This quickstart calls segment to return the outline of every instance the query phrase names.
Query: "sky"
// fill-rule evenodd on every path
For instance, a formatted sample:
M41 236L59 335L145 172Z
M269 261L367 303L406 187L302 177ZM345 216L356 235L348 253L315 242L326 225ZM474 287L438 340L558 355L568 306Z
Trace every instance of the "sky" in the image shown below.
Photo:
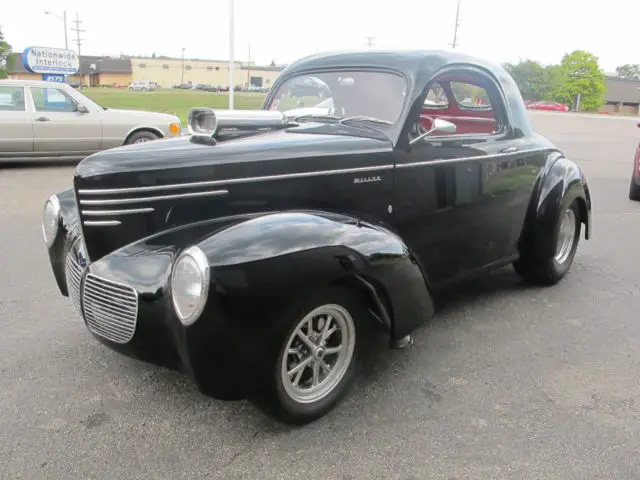
M245 62L286 64L304 56L317 52L368 48L365 37L373 37L373 49L450 49L454 33L457 0L398 0L376 3L369 0L235 0L235 60ZM44 13L49 10L61 17L67 11L69 48L76 50L75 32L71 31L77 12L83 28L81 53L91 55L162 55L179 57L184 47L186 58L229 59L229 0L191 0L184 2L167 2L170 7L160 8L161 2L89 2L85 0L27 0L13 3L11 9L3 9L0 26L7 40L17 52L29 46L64 47L64 26L60 19ZM640 0L611 0L591 6L583 0L461 0L456 50L496 62L514 62L527 58L546 64L559 63L564 54L576 49L586 50L598 56L604 72L614 72L617 65L640 62L640 51L635 40L640 16Z

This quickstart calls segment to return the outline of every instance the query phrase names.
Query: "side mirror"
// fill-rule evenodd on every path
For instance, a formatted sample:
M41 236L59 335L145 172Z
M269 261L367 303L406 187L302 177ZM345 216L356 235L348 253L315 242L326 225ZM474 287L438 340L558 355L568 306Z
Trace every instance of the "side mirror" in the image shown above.
M84 105L80 104L77 105L77 110L75 110L79 113L85 114L89 113L89 112L88 108Z
M456 125L448 121L439 118L435 118L433 122L432 128L428 131L415 138L410 141L410 145L411 145L436 132L449 133L455 133L457 128Z

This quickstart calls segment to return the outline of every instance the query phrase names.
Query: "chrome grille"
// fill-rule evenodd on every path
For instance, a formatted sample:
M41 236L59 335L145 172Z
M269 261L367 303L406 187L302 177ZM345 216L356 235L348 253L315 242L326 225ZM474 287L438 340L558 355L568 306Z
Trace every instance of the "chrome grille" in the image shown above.
M65 269L65 274L68 291L69 296L75 308L82 318L82 312L80 300L80 291L82 276L82 269L81 267L74 258L71 250L66 254Z
M96 334L116 343L127 343L132 339L136 329L138 305L138 297L136 292L132 287L88 273L83 286L83 303L85 319L89 329Z

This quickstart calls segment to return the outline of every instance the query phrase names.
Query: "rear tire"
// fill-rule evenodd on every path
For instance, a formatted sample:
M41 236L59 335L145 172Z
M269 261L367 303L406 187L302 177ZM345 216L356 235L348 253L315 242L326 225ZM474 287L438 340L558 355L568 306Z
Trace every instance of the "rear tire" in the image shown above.
M141 131L133 134L126 140L125 145L135 144L136 143L141 143L156 140L160 138L158 135L148 131Z
M638 185L635 181L634 177L632 176L630 183L629 192L628 196L630 200L636 201L640 201L640 185Z
M558 239L555 252L545 258L537 258L526 252L513 264L515 270L525 281L539 285L553 285L557 283L565 276L572 264L575 256L580 238L581 231L580 212L576 200L569 205L559 217L555 229Z
M317 420L335 407L344 397L353 385L366 351L371 344L369 336L372 330L366 303L358 293L342 287L328 287L312 295L280 319L274 341L262 375L263 390L252 401L268 415L287 424L303 425Z

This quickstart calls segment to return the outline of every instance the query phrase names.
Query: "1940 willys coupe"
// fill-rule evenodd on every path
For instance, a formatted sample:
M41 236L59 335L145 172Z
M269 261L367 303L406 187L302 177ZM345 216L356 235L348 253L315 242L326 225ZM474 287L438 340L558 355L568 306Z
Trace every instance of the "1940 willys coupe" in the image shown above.
M462 55L440 51L368 52L319 54L296 61L280 74L259 111L218 111L197 107L188 112L191 135L107 150L88 157L77 166L71 188L50 197L44 208L43 233L59 292L70 297L90 332L103 343L125 354L188 373L203 393L224 400L250 398L281 421L302 424L319 418L337 404L352 383L374 327L387 331L391 346L400 348L411 343L410 334L434 314L432 290L491 268L512 264L524 280L551 285L563 278L573 261L582 229L588 240L591 226L591 201L586 179L576 165L546 139L532 130L519 89L503 68ZM290 86L313 76L328 87L320 96L292 96ZM322 103L327 109L299 116L290 112Z

